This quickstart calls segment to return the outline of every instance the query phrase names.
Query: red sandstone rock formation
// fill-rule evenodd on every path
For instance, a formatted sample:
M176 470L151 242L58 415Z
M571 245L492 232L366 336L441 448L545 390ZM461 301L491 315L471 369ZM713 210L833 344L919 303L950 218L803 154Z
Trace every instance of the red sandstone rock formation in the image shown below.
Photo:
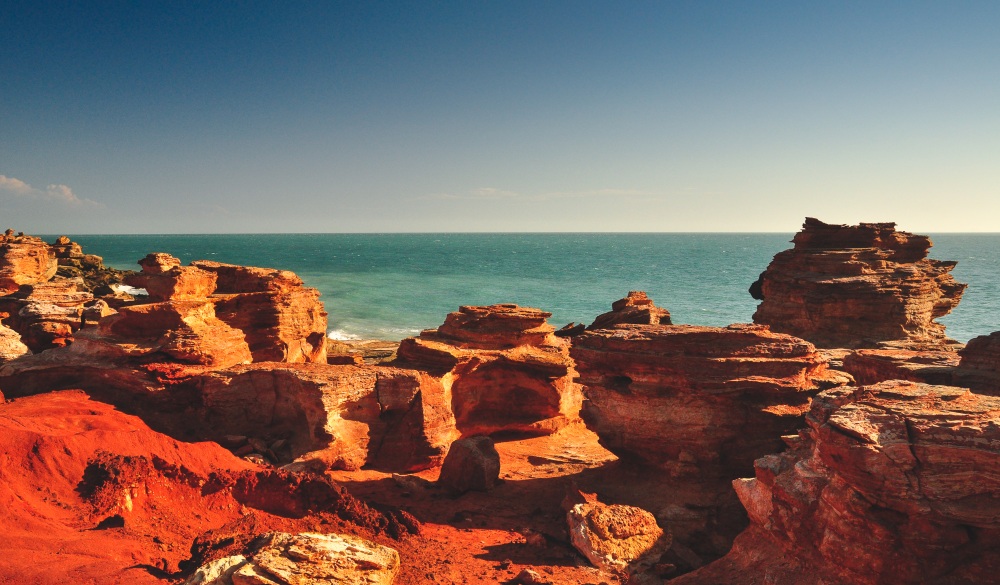
M419 337L403 340L398 350L397 365L427 371L439 378L451 402L458 430L465 436L511 431L541 434L550 433L570 422L577 420L581 398L578 386L572 381L575 374L568 350L569 342L554 335L554 328L545 322L551 313L510 304L498 304L484 307L461 307L458 312L449 314L440 329L423 331Z
M813 396L822 389L846 382L848 377L830 370L810 343L788 335L772 333L765 326L735 325L724 328L689 326L620 325L613 328L588 332L574 339L572 351L586 398L582 414L588 426L600 436L602 445L618 455L667 469L677 476L705 476L719 474L733 479L749 471L755 458L782 449L780 437L798 428Z
M754 322L770 325L774 331L796 335L823 347L876 347L880 341L898 340L945 343L944 326L933 320L949 313L958 303L966 285L955 282L950 273L957 262L926 259L931 243L928 237L896 231L893 223L863 223L856 226L830 225L808 217L793 240L795 247L778 254L751 289L751 294L762 300L753 317Z
M35 352L66 345L72 341L76 332L85 324L84 314L91 307L99 303L90 292L80 290L82 283L81 279L59 279L46 282L23 285L16 292L0 298L0 311L10 313L9 326L20 334L25 344Z
M282 440L282 449L267 454L272 462L282 464L293 462L291 468L321 471L328 469L357 469L364 465L395 471L412 471L440 464L450 444L458 435L440 382L424 373L387 367L259 363L203 374L182 384L181 394L187 389L194 393L197 411L189 415L197 421L203 437L223 441L226 435L248 435L270 445Z
M671 325L669 310L655 306L652 300L642 291L630 291L625 298L615 301L612 305L612 311L599 315L587 329L592 330L612 327L617 324L628 324Z
M82 278L82 289L98 295L107 295L112 293L111 285L122 283L123 279L134 272L109 268L104 266L102 257L96 255L83 253L82 247L65 236L60 236L50 247L55 256L58 266L56 276L64 278Z
M889 380L904 380L934 384L953 384L955 368L958 366L960 355L952 350L860 349L848 353L843 360L843 370L851 374L859 385L869 385Z
M195 261L192 265L217 276L217 287L212 297L218 317L231 326L244 331L255 361L300 362L324 362L326 358L326 346L327 314L319 300L320 292L313 288L304 287L301 279L290 271L231 265L208 261Z
M6 234L0 237L0 294L7 294L17 291L20 286L26 284L34 284L50 280L56 274L57 262L53 253L45 242L38 238L21 234L14 234L12 230L7 230Z
M4 363L30 353L29 349L22 341L20 336L17 332L0 323L0 364ZM4 313L0 313L0 318L4 318L8 315ZM3 399L0 399L1 404Z
M961 357L959 365L954 374L955 384L961 386L971 388L974 392L996 396L1000 396L1000 332L995 332L988 335L980 336L970 340L966 346L959 353Z
M753 522L726 557L701 570L674 581L679 584L787 583L841 585L979 583L994 582L1000 555L1000 398L978 395L959 388L895 381L873 386L832 390L819 395L807 419L808 427L790 442L793 449L783 454L766 456L756 461L756 477L733 482Z

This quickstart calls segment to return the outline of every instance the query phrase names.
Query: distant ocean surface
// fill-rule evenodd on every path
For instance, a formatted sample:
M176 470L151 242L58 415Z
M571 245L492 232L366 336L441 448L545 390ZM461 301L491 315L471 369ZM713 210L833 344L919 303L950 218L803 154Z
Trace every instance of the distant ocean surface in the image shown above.
M291 270L320 291L329 315L330 337L343 339L372 338L397 340L436 326L461 305L481 305L507 301L552 312L550 323L558 328L570 322L588 323L631 290L645 290L656 303L670 310L674 323L720 326L740 322L750 322L757 303L746 291L777 252L789 248L792 234L674 233L662 234L507 234L327 234L201 235L70 235L89 253L101 255L107 265L122 269L137 269L136 261L150 252L168 252L186 263L199 259ZM953 276L970 285L957 309L940 321L947 326L948 335L960 341L1000 329L1000 234L932 234L931 257L959 261Z

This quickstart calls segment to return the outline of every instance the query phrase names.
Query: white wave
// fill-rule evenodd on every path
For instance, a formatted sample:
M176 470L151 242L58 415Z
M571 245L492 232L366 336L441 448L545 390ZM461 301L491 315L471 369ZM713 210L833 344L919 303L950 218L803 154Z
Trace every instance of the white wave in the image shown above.
M328 338L335 340L342 341L358 340L361 339L361 336L354 334L348 333L339 329L335 329L328 332Z
M122 292L133 296L138 295L148 295L148 291L143 288L138 288L123 284L114 284L110 286L114 292Z

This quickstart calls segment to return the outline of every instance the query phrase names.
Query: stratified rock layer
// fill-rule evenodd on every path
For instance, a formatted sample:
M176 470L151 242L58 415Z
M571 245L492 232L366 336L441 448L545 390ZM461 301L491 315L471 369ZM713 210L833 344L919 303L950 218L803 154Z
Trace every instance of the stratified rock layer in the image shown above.
M599 315L587 329L599 329L611 327L617 324L644 324L657 325L662 324L667 325L671 324L670 314L668 310L655 305L644 291L630 291L626 296L612 304L612 311Z
M959 365L955 373L955 384L970 388L979 393L996 396L1000 396L1000 332L995 332L988 335L980 336L969 341L964 349L959 352L961 357Z
M259 363L208 373L190 379L181 385L196 396L198 426L211 438L222 441L227 436L250 436L268 446L280 446L261 449L272 462L285 464L293 461L291 468L321 471L328 469L357 469L365 465L395 471L411 471L439 464L458 434L440 382L424 373L387 367L314 364L289 364Z
M212 299L215 304L217 317L231 326L244 332L255 361L296 362L326 362L326 348L327 315L319 299L320 291L304 286L300 278L291 271L233 265L207 261L195 261L192 266L216 275L218 283Z
M926 257L931 244L930 238L896 230L893 223L862 223L855 226L827 224L808 217L801 231L794 236L794 248L777 254L761 277L751 288L751 294L762 300L753 317L754 322L771 326L773 330L802 337L821 347L876 347L881 341L945 342L945 327L933 320L949 313L958 303L966 286L956 282L950 273L957 262L933 260Z
M843 369L852 375L858 384L869 385L890 380L903 380L948 385L953 383L955 370L959 363L960 357L955 351L935 349L930 350L888 349L859 349L848 353L843 360Z
M550 433L579 418L581 394L573 380L575 373L569 353L569 342L554 335L554 328L545 322L551 313L510 304L498 304L484 307L461 307L458 312L449 314L440 329L423 331L419 337L403 340L398 349L397 365L423 370L437 376L450 398L458 429L465 436L511 431L541 434Z
M7 294L17 291L20 286L26 284L34 284L50 280L56 273L58 266L54 252L50 250L49 245L39 238L22 234L14 234L13 230L8 230L4 235L0 235L0 294Z
M1000 421L1000 398L978 395L959 388L896 381L865 387L830 390L818 396L807 419L808 426L792 450L756 461L756 477L733 482L753 522L726 557L676 583L785 583L845 585L994 582L1000 562Z
M751 470L754 458L782 449L780 437L798 428L813 396L817 391L848 380L841 374L832 372L810 343L788 335L770 332L766 326L734 325L724 328L690 326L620 325L613 328L590 331L574 339L572 351L586 398L582 413L587 425L599 435L601 444L619 456L635 459L687 476L722 474L734 478Z

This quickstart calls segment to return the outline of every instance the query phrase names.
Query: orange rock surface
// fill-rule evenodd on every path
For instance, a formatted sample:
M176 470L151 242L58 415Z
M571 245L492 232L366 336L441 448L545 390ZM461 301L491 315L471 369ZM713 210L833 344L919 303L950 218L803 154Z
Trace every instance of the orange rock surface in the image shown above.
M483 307L461 307L458 312L449 314L440 329L423 331L419 337L403 340L398 349L396 365L428 372L440 380L453 412L458 430L464 435L487 434L508 431L542 434L551 432L578 419L581 397L579 388L573 381L575 373L569 354L569 342L554 335L554 328L545 322L551 313L510 304L499 304Z
M619 325L609 329L590 331L574 339L571 351L586 398L582 413L587 425L599 435L604 446L617 454L667 469L678 476L724 474L732 479L750 471L755 458L782 449L780 436L793 432L801 425L812 396L822 389L848 381L845 375L830 371L812 344L789 335L772 333L765 326L737 325L721 328L680 325Z
M655 305L644 291L630 291L626 296L612 304L612 311L599 315L587 329L599 329L611 327L617 324L642 324L657 325L662 324L667 325L671 324L670 314L668 310Z
M808 425L788 452L758 459L755 478L737 480L734 485L751 518L751 527L739 537L729 555L705 568L676 580L680 584L786 583L844 585L993 582L1000 559L1000 398L977 395L964 389L893 380L873 386L831 390L819 395L807 419Z
M192 266L217 276L217 287L212 297L218 317L231 326L244 332L255 361L297 362L324 362L326 358L327 315L319 299L320 291L304 286L300 278L290 271L232 265L208 261L195 261Z
M55 275L58 265L54 254L46 243L39 238L22 234L16 234L10 229L5 234L0 236L0 294L7 294L17 291L20 286L26 284L33 284L48 281Z
M795 236L793 249L778 253L751 289L751 294L762 300L753 317L754 322L771 326L773 330L802 337L821 347L876 347L881 341L945 342L945 327L933 320L949 313L958 303L966 286L956 282L950 273L956 263L925 258L932 242L926 237L896 230L893 223L862 223L855 226L827 224L809 217Z

